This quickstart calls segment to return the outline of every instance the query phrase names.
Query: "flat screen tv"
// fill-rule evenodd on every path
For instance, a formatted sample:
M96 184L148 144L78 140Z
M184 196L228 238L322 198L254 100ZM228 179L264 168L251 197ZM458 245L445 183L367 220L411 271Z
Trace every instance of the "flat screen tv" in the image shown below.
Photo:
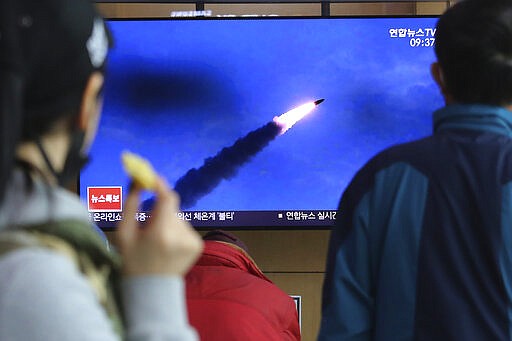
M120 164L120 154L125 150L137 153L150 160L156 169L176 188L182 199L180 217L199 229L222 228L252 229L267 228L329 228L335 222L337 205L343 191L358 169L371 157L383 148L431 134L431 113L442 105L442 98L429 73L430 64L435 60L433 48L436 17L261 17L257 18L133 19L107 21L115 38L115 46L111 52L105 88L105 100L98 134L91 150L91 162L81 173L79 186L82 199L87 203L92 220L103 229L113 228L122 215L122 203L129 181ZM145 193L137 219L143 221L151 216L152 193Z

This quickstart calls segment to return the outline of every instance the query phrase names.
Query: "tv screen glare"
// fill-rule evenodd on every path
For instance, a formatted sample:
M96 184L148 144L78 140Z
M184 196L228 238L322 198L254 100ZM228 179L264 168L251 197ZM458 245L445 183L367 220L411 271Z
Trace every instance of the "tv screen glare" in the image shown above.
M115 40L108 64L103 111L96 139L90 150L91 163L81 172L79 190L93 221L103 229L112 229L121 218L123 197L127 195L129 180L120 163L121 152L128 150L147 158L182 197L180 217L199 229L222 228L328 228L335 223L337 206L342 193L359 168L370 158L384 148L431 134L431 113L443 105L442 97L430 75L430 64L435 61L433 49L436 17L260 17L258 18L132 19L107 21ZM154 198L152 192L146 192L137 219L141 221L149 219Z

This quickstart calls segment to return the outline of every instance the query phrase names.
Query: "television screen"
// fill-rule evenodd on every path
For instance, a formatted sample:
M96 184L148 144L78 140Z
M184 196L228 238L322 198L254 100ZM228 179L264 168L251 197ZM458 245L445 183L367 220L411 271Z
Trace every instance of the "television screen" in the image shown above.
M430 75L430 64L435 60L433 48L436 18L430 17L262 17L252 18L125 20L108 20L116 44L111 53L105 87L105 100L98 135L91 149L91 162L80 175L80 192L94 222L104 229L113 228L122 215L122 198L127 192L129 181L120 164L120 154L126 150L143 155L175 188L183 200L179 216L199 228L327 228L334 224L339 197L355 173L367 160L383 148L431 134L431 113L442 105L442 98ZM143 194L143 203L137 217L141 222L150 217L153 198L150 192Z

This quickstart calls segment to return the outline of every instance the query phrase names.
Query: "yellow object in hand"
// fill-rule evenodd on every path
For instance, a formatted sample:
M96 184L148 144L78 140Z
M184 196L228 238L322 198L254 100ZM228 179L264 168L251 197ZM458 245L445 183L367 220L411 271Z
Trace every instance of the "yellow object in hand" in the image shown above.
M153 190L155 187L157 179L157 175L149 161L138 155L127 151L124 151L121 155L121 160L125 171L132 179L136 184L144 189L149 190Z

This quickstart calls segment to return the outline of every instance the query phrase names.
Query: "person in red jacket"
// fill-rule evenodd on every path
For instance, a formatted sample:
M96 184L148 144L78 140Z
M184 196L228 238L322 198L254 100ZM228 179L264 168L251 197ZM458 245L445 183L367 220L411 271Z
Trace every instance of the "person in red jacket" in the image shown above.
M202 340L211 341L250 340L267 341L300 340L300 331L297 311L293 299L279 288L263 274L249 254L246 245L232 233L220 230L216 230L207 233L203 238L205 242L203 254L195 265L186 276L186 292L189 317L191 325L196 328Z

